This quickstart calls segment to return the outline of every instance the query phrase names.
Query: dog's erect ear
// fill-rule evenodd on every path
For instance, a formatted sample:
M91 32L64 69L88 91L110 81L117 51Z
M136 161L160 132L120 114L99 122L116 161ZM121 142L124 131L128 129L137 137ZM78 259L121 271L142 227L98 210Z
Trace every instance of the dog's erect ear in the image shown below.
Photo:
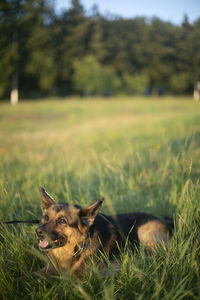
M48 209L51 205L55 204L54 200L50 197L50 195L46 193L45 189L42 187L39 188L40 192L45 208Z
M101 207L104 200L104 198L102 197L93 204L85 208L81 208L80 211L80 218L82 223L87 226L91 226L93 223Z

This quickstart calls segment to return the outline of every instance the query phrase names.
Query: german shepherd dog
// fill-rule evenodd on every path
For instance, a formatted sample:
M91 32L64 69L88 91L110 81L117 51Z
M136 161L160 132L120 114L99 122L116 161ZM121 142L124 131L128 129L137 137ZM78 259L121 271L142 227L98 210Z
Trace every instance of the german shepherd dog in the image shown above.
M102 251L112 260L120 254L120 249L124 248L127 239L133 248L138 249L141 244L148 253L153 253L158 245L162 243L167 245L171 237L171 230L169 226L154 216L142 212L123 214L119 214L110 216L99 214L104 198L101 198L93 204L85 208L75 205L70 207L67 203L63 204L56 204L47 192L40 186L40 192L44 205L44 210L40 225L36 230L36 234L39 241L39 249L46 252L51 262L49 266L42 269L38 273L43 273L49 275L57 272L61 274L76 274L79 278L83 276L89 257L94 254L98 255Z

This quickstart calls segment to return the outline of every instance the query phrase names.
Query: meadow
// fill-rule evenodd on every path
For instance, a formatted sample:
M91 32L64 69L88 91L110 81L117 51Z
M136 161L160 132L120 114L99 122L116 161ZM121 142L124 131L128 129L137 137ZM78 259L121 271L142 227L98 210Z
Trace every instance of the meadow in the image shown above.
M190 98L168 98L158 99L147 98L91 99L46 99L42 101L23 101L13 107L4 102L0 106L0 221L18 219L26 220L40 218L42 211L42 205L39 193L39 186L43 186L54 198L56 202L64 202L88 205L104 195L105 199L102 209L103 213L142 211L154 214L159 217L170 216L174 218L176 224L172 243L167 251L160 250L155 257L147 259L142 251L140 256L131 253L129 249L121 254L120 262L121 268L119 272L110 272L108 277L102 277L91 261L91 272L81 281L73 277L56 277L48 279L34 276L33 272L41 268L45 263L45 255L39 252L35 235L36 225L0 225L0 299L103 299L107 300L122 299L200 299L200 180L200 103L194 101Z

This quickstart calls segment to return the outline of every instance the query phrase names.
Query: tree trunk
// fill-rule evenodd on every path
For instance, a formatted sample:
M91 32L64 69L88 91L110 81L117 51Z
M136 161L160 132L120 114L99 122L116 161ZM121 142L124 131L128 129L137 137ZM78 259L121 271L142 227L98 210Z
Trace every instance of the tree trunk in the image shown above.
M153 88L152 86L152 96L157 97L159 96L159 91L158 87L154 86Z
M13 33L12 45L13 57L13 68L12 79L11 88L10 99L11 105L15 105L17 104L19 99L18 86L18 33L17 18L16 21L15 27Z
M15 70L12 76L12 83L11 90L10 99L11 105L15 105L17 104L19 99L18 86L18 74L16 70Z
M194 100L199 101L200 99L200 81L198 82L197 83L194 87L194 89L193 96Z

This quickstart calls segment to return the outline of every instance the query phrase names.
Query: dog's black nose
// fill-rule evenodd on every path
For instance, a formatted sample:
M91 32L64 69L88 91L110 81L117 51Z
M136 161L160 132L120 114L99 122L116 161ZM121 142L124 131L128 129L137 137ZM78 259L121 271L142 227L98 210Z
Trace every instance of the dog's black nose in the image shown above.
M43 232L41 228L39 226L36 230L36 233L39 238L42 237L43 237Z

